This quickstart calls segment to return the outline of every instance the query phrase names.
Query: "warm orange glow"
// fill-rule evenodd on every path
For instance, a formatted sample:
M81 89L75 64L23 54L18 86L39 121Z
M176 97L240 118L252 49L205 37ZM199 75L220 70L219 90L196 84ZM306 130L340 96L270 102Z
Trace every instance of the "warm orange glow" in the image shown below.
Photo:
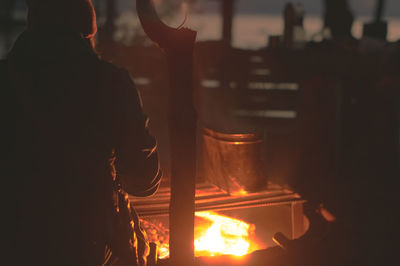
M233 192L230 193L231 195L236 196L244 196L248 195L248 193L245 189L241 188L240 190Z
M161 244L160 248L159 246L158 249L158 257L159 259L163 259L169 257L169 245L167 244Z
M254 229L254 225L250 225L240 220L220 215L214 212L205 211L203 212L196 212L196 217L202 218L203 223L195 226L195 239L194 243L196 256L211 256L225 254L240 256L247 254L257 249L256 243L251 241L250 236Z
M260 248L255 240L254 232L255 230L255 226L234 218L229 217L210 211L203 211L201 212L196 212L194 242L195 252L195 256L206 256L227 255L242 256L250 253ZM158 258L161 259L169 257L169 232L161 223L155 224L144 221L143 225L146 229L148 235L149 241L157 243L158 248Z

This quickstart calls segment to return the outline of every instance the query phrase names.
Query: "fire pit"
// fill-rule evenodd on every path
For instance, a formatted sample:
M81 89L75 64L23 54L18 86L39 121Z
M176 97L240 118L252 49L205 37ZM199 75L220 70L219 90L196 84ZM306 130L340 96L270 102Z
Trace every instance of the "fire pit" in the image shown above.
M195 236L194 244L196 257L230 255L238 257L275 245L272 238L277 231L293 238L299 237L306 231L302 207L303 201L298 194L278 187L272 187L261 192L253 193L239 193L235 195L230 195L216 186L209 184L198 184L196 191ZM133 205L143 220L143 226L151 242L157 243L158 248L158 259L169 257L169 219L168 215L170 192L169 187L162 187L154 197L148 198L130 198Z

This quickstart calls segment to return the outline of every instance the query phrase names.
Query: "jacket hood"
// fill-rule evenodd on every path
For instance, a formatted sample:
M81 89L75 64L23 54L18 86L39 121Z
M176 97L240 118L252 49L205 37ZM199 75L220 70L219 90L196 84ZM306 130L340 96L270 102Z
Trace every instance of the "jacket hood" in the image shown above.
M91 0L45 0L27 0L28 8L28 24L31 27L41 27L45 26L49 27L63 27L76 30L81 33L87 38L93 38L97 31L96 16L94 8Z
M8 56L18 69L34 68L48 65L61 64L74 60L87 59L91 57L96 58L97 56L87 40L79 33L73 31L48 28L43 28L41 29L31 29L27 30L21 34L15 43Z

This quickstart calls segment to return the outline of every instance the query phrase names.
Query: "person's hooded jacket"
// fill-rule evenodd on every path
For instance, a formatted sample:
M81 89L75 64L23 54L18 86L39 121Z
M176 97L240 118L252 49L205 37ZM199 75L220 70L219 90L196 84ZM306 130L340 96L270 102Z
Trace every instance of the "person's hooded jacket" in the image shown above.
M10 228L5 228L11 236L13 243L9 243L15 261L29 261L34 265L91 265L89 260L93 254L80 254L89 250L96 252L104 252L104 244L110 236L110 210L116 199L112 189L115 184L114 180L118 177L124 190L133 195L146 196L153 194L158 188L161 176L156 149L156 140L148 133L148 121L142 110L140 99L131 78L127 72L99 59L88 42L79 32L65 28L54 28L48 27L30 29L21 34L5 61L0 61L1 104L3 140L2 151L5 157L2 161L3 196ZM70 262L69 258L85 258L89 261ZM21 257L16 256L20 251Z

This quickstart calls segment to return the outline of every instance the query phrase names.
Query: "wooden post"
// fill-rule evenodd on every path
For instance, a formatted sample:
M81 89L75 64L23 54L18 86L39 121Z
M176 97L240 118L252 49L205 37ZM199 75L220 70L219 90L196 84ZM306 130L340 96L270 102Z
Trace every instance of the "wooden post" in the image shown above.
M222 38L223 41L229 44L231 44L232 40L232 32L234 5L234 0L222 0L221 11L223 17Z
M170 212L170 256L172 265L191 265L194 261L194 228L195 194L196 134L196 116L193 105L192 96L192 57L193 47L188 47L179 51L173 51L167 52L170 81L170 95L169 126L171 149L171 189Z
M294 18L295 14L294 13L294 8L292 4L291 3L287 3L284 10L284 42L285 48L289 49L292 47L293 41L293 36Z
M161 22L156 13L152 4L149 0L137 0L137 9L140 21L146 34L163 49L167 57L169 77L169 92L170 100L168 114L171 149L171 194L169 218L170 224L170 265L192 265L194 261L194 218L195 204L196 142L196 116L193 101L192 74L193 54L196 32L185 28L175 29L167 26Z
M375 21L378 22L382 20L382 18L384 6L385 1L383 0L378 0L376 9L375 14Z

